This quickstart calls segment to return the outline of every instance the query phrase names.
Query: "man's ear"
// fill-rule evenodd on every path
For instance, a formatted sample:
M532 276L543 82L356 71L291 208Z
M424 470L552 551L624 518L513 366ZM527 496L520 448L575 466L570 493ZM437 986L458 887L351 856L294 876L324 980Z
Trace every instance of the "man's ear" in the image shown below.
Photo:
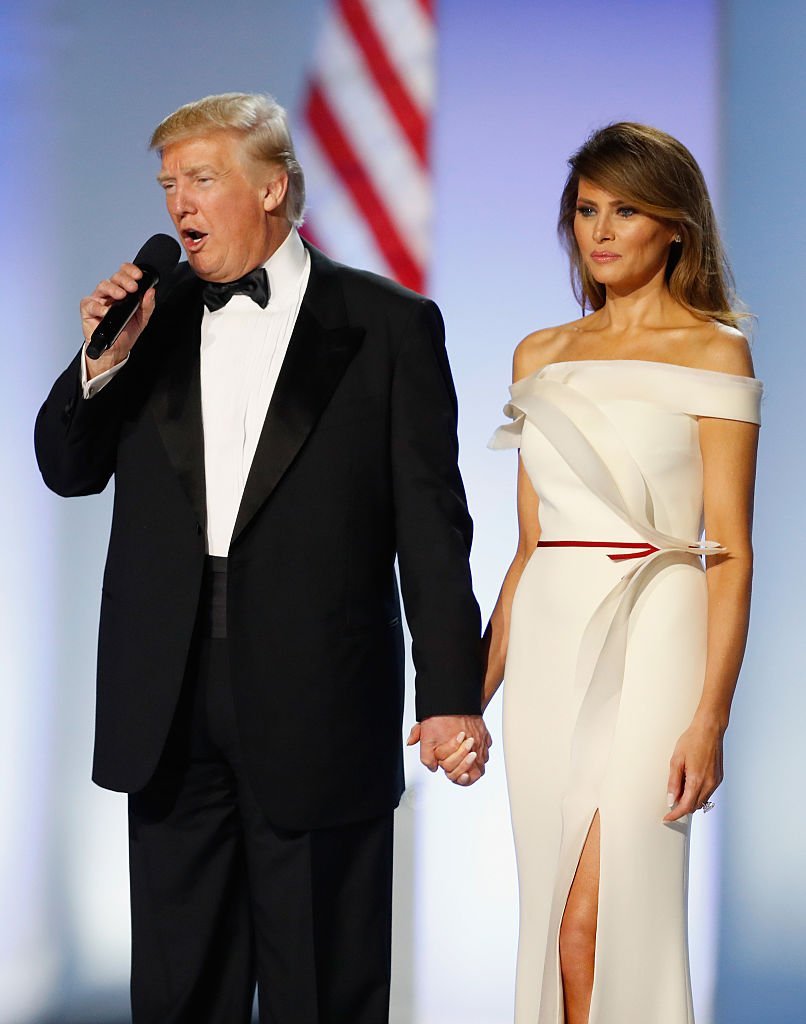
M288 186L288 178L287 174L282 172L276 173L274 177L264 185L263 198L263 205L266 212L270 213L281 207L286 197Z

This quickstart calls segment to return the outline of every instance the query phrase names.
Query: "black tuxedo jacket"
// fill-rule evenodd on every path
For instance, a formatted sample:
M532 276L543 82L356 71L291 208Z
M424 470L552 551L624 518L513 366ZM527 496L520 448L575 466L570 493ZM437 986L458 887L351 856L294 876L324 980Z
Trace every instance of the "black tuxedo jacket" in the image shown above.
M374 275L339 266L311 247L311 276L243 494L229 553L228 630L234 698L250 781L271 822L294 829L332 826L384 813L396 804L402 791L403 640L394 563L397 556L416 669L417 716L480 712L480 614L472 593L468 559L472 529L457 464L456 403L439 312L433 303ZM147 784L159 760L175 710L193 634L205 556L205 491L199 364L202 283L184 264L162 286L156 311L125 366L99 394L87 401L80 394L78 356L56 381L37 418L35 439L38 462L47 486L63 496L98 493L115 477L114 511L103 585L99 636L94 780L105 788L133 792Z

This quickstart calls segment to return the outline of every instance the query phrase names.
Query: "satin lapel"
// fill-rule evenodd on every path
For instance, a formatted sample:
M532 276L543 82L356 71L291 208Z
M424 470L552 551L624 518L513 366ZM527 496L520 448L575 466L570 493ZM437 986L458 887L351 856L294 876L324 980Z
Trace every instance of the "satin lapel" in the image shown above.
M311 276L267 414L239 509L232 537L232 544L259 509L270 496L296 457L342 378L349 364L363 342L364 329L347 326L344 300L333 272L333 265L316 250L312 250Z
M195 281L184 288L182 295L170 301L171 308L165 310L166 324L152 341L156 350L153 357L167 360L167 366L161 373L153 398L153 413L170 461L195 512L202 529L206 531L206 497L200 375L200 328L203 309L200 294L200 284Z

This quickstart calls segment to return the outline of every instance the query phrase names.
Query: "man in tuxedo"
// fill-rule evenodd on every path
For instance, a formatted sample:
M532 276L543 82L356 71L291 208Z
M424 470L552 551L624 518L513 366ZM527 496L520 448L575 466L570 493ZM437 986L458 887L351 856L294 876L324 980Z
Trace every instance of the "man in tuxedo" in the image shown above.
M81 351L56 382L36 421L36 452L45 483L63 496L96 493L115 477L114 513L103 585L99 636L94 780L129 795L133 1014L135 1024L240 1024L249 1020L256 982L262 1022L279 1024L379 1024L389 1018L392 816L402 791L403 646L395 558L413 641L421 761L467 786L483 773L490 739L481 719L480 623L468 566L471 526L457 464L456 405L440 315L434 303L375 275L337 265L299 238L305 187L282 109L267 96L226 93L186 105L160 123L151 142L163 161L158 178L188 260L150 292L115 344L94 362ZM141 270L125 263L80 304L85 340L113 304L136 290Z

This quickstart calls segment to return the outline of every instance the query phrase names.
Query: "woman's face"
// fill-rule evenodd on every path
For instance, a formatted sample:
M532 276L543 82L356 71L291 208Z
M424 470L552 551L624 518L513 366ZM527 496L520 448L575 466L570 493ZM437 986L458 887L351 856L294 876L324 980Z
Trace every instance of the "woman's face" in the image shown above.
M577 207L574 223L574 233L581 257L592 276L597 282L618 293L627 293L641 287L658 278L663 282L669 249L676 232L674 227L638 210L611 193L582 178L578 184Z

